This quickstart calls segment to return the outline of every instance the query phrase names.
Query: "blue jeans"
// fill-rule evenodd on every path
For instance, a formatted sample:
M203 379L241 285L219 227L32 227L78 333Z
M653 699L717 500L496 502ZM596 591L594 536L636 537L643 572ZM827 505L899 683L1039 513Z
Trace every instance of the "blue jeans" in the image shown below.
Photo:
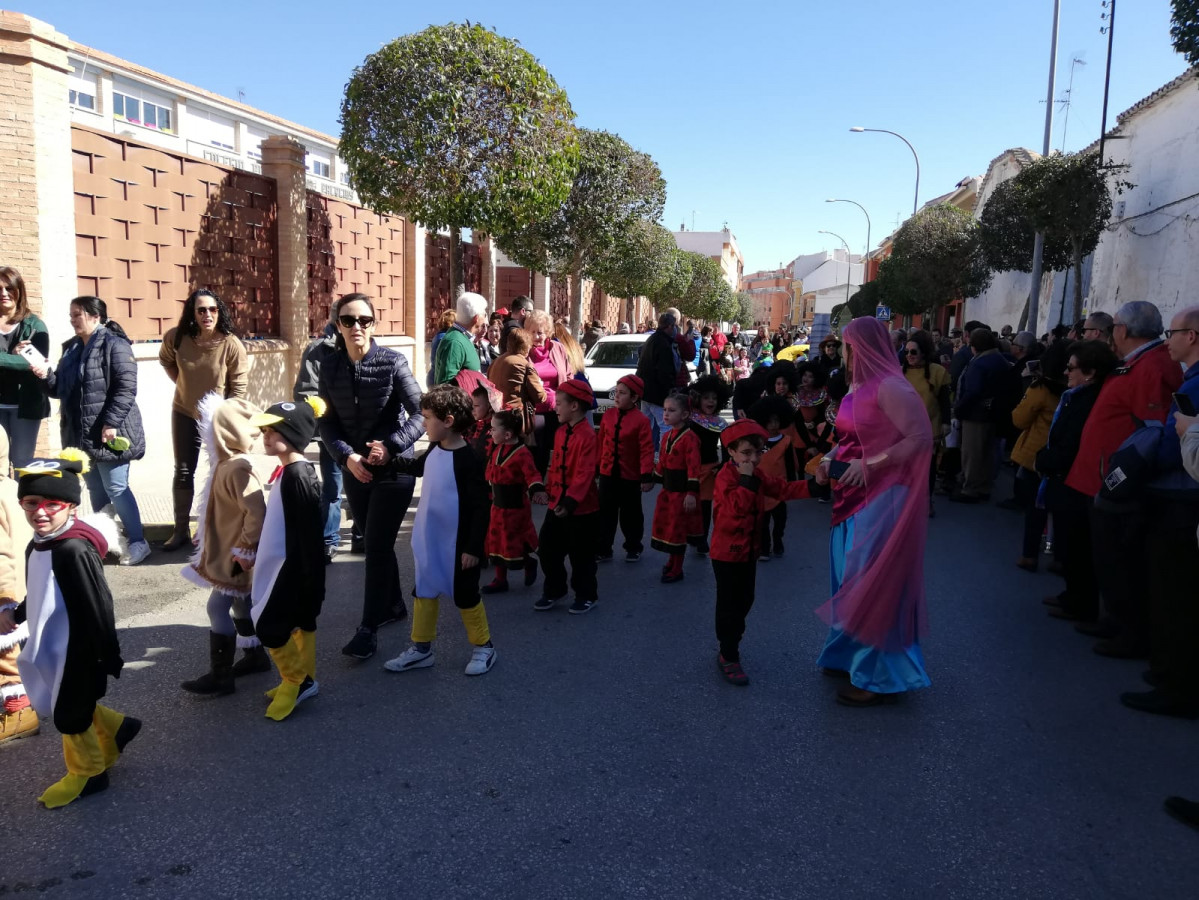
M130 462L119 462L91 460L89 470L84 475L93 511L98 511L110 502L124 526L127 538L131 544L144 540L142 521L136 499L128 486Z
M646 416L650 418L653 436L655 457L658 453L662 434L669 430L663 421L664 409L662 405L653 404L643 400L641 404L642 411Z
M42 419L25 419L19 418L17 409L0 409L0 423L9 438L9 461L14 468L23 467L34 457L38 435Z
M321 501L325 511L324 539L326 546L336 547L340 541L340 533L341 511L340 500L342 489L342 470L328 452L323 442L318 442L319 452L319 464L322 484Z

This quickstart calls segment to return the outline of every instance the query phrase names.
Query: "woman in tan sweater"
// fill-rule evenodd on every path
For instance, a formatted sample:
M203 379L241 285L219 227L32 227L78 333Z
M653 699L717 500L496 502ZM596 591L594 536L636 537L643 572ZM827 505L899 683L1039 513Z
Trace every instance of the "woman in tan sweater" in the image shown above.
M201 398L209 392L216 392L227 398L243 398L247 392L248 364L246 349L234 332L229 308L210 289L195 290L187 299L177 327L169 330L164 336L159 355L160 363L176 386L172 407L172 434L175 466L173 486L174 534L163 546L163 550L175 550L191 540L189 521L194 492L194 478L201 445L198 405Z
M546 392L535 368L528 358L533 336L522 328L516 328L509 332L507 340L508 351L493 361L489 369L489 378L502 395L503 408L514 410L521 415L524 435L530 438L533 432L535 408L546 400Z

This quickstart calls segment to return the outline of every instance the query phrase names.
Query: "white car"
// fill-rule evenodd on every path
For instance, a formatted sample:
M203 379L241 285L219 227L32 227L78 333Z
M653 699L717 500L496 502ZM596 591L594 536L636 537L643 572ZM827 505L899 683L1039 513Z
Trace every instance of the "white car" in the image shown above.
M621 334L605 336L599 339L585 355L586 374L599 405L594 417L597 422L605 409L613 405L611 393L621 377L636 373L641 352L651 334ZM694 379L696 370L694 364L689 362L687 366L690 379Z

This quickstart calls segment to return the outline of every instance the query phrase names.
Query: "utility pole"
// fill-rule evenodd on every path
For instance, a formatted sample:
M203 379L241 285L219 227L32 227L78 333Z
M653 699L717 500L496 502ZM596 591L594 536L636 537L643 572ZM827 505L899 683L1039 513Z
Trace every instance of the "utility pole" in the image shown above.
M1053 109L1061 1L1054 0L1054 6L1047 94L1043 146L1043 155L1048 156L1051 148L1051 136L1053 120ZM1025 327L1037 334L1039 311L1039 298L1041 286L1044 240L1044 232L1036 232L1032 265L1028 320Z
M1101 33L1106 31L1108 43L1101 130L1101 134L1099 146L1099 162L1101 167L1105 164L1104 153L1106 136L1109 93L1114 33L1114 24L1116 8L1116 0L1105 0L1103 5L1110 10L1101 16L1107 20L1106 28L1101 29Z

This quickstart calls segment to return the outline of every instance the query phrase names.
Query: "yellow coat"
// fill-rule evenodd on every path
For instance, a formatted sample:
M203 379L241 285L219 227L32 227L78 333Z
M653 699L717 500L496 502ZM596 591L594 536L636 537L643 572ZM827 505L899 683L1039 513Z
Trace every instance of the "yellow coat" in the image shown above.
M1035 471L1035 460L1037 453L1047 444L1051 423L1060 398L1043 385L1035 385L1029 387L1020 403L1012 412L1013 424L1022 431L1011 453L1011 460L1026 469Z

